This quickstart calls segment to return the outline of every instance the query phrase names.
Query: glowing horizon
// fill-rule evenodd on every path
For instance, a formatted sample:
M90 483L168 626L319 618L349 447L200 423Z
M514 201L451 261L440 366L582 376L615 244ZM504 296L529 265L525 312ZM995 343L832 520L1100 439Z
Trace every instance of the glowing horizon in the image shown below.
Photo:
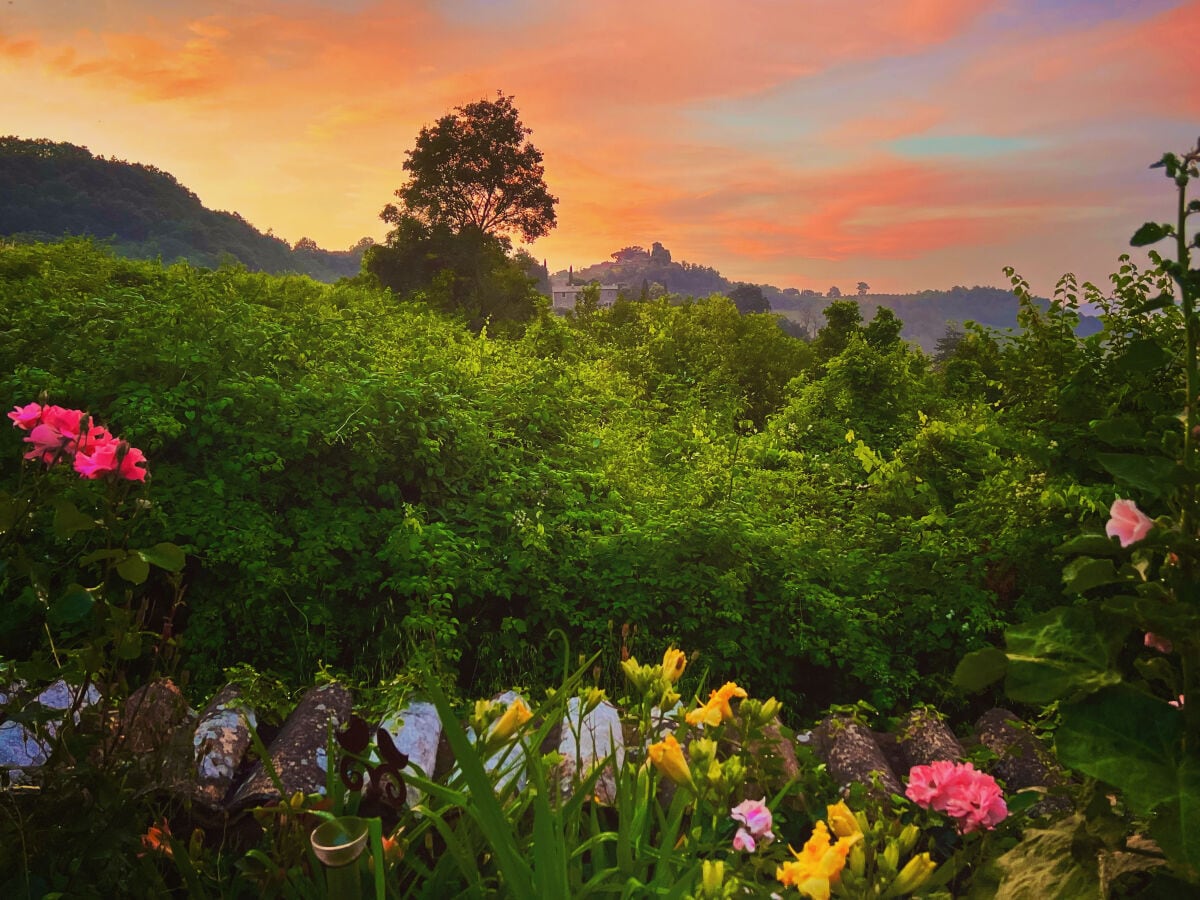
M1195 144L1200 123L1200 1L903 0L772 2L738 9L720 1L558 4L545 0L407 2L112 0L98 8L61 0L13 0L0 23L0 108L7 133L85 145L94 153L153 165L174 175L210 208L237 211L261 230L335 249L387 233L378 213L404 179L401 164L419 129L454 107L500 91L512 95L545 160L548 187L559 199L557 229L528 249L555 270L601 262L622 246L660 241L679 259L714 266L730 279L820 290L867 281L875 291L905 292L963 284L1002 284L1001 266L1013 265L1043 294L1064 271L1101 284L1143 220L1171 216L1171 188L1149 162Z

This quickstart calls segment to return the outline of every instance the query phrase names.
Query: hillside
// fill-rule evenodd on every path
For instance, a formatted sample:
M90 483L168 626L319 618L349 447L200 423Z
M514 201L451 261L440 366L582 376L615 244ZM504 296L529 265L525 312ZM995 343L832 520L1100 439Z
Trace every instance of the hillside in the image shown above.
M368 239L345 251L325 251L308 239L301 239L293 249L285 240L258 231L237 213L209 210L169 173L147 165L94 156L84 147L41 139L33 140L0 136L0 235L21 242L57 240L67 235L85 235L108 241L117 253L133 258L172 261L185 259L195 265L214 267L232 259L254 271L300 273L328 282L357 274Z
M865 320L869 320L880 306L891 308L903 322L902 336L931 352L950 324L972 321L998 329L1017 328L1018 299L1009 289L981 286L969 287L958 286L946 291L927 290L914 294L868 294L860 296L842 295L858 301ZM556 289L572 278L577 284L597 280L604 284L622 284L630 296L638 297L644 289L651 296L662 292L698 297L718 293L727 295L739 286L712 267L673 260L670 251L656 241L649 251L635 245L613 252L612 259L573 271L561 270L550 278ZM822 312L834 298L811 290L783 289L767 284L757 285L773 311L786 317L814 335L824 322ZM1084 315L1077 332L1083 337L1098 332L1102 325L1097 318Z

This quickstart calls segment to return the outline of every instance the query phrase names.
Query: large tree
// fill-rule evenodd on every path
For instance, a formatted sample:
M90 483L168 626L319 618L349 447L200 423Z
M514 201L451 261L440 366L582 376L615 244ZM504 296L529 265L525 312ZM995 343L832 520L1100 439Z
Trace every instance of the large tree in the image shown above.
M504 238L518 233L527 243L549 232L556 224L554 206L558 200L546 190L542 153L525 138L532 132L522 124L511 97L498 92L496 100L485 99L456 108L431 127L423 127L403 166L410 180L395 192L402 205L388 204L380 217L396 226L407 216L433 226L448 226L455 231L473 228L491 237Z

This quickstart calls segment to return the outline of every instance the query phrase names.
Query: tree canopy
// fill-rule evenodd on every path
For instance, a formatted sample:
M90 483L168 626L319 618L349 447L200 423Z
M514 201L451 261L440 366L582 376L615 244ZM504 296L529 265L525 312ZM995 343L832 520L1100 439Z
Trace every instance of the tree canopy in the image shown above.
M554 207L557 202L545 185L542 153L525 138L532 132L522 123L512 97L499 92L495 100L483 99L460 107L439 119L433 127L423 127L403 166L410 180L395 192L402 205L387 204L380 216L394 226L407 215L432 226L446 225L458 232L470 226L492 237L505 238L514 233L529 242L549 232L557 224Z

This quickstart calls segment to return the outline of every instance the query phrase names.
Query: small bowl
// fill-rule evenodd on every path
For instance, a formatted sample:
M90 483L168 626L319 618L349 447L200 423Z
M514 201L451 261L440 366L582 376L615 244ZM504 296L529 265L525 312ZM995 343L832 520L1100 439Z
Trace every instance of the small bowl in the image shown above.
M368 824L365 819L353 816L343 816L331 821L326 821L314 828L310 837L311 846L318 859L327 867L341 867L353 863L361 854L365 847L368 834Z

